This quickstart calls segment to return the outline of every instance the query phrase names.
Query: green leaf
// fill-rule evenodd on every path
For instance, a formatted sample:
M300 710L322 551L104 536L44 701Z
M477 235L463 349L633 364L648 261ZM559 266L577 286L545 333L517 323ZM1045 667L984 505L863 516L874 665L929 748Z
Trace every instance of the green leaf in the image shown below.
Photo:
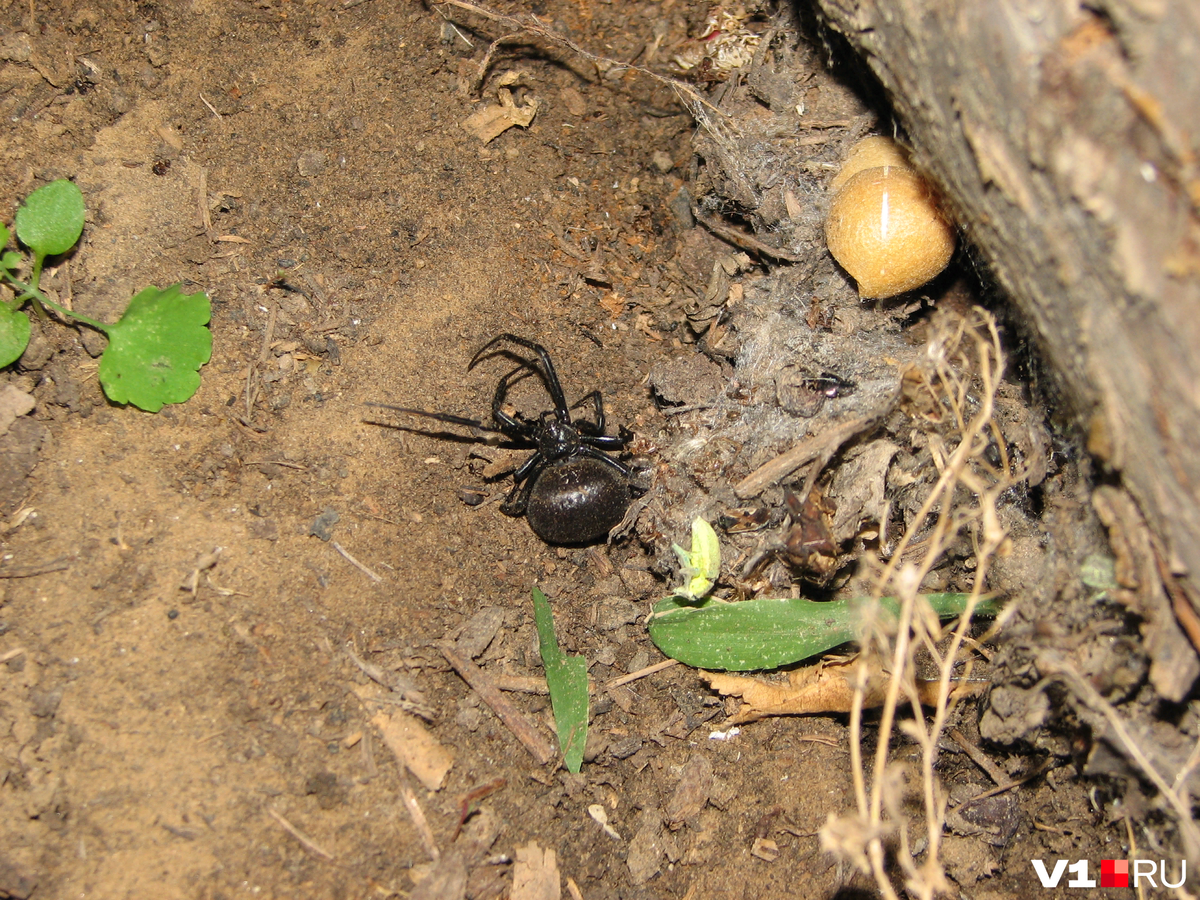
M587 733L589 701L586 660L581 656L567 656L562 653L557 641L551 609L547 597L535 586L532 591L535 621L539 637L539 647L545 671L561 750L564 756L564 763L569 772L577 773L581 770Z
M679 595L691 599L698 599L707 595L712 589L720 573L720 549L718 537L709 522L697 517L692 524L692 542L690 551L684 551L677 543L671 546L681 561L681 573L685 581L679 589Z
M10 250L0 252L0 268L6 272L12 272L17 268L21 261L21 254L16 251Z
M1097 553L1088 555L1083 561L1080 573L1081 580L1087 586L1099 591L1113 591L1119 587L1115 574L1115 562L1112 558L1102 554Z
M664 654L695 668L735 671L772 669L811 657L854 639L865 599L819 602L802 599L762 599L733 603L709 600L697 606L680 597L671 597L657 604L649 622L650 637ZM966 594L933 594L925 596L939 617L946 618L962 613L970 596ZM978 615L993 615L997 609L993 601L984 601L975 608ZM899 608L896 598L884 598L880 602L895 615Z
M29 343L31 328L30 321L25 313L13 309L5 303L0 302L0 367L7 366L19 359Z
M211 303L204 291L186 296L176 284L161 290L152 286L135 295L119 322L106 327L110 342L100 362L99 377L106 395L116 403L131 403L144 410L156 413L164 404L185 402L200 386L199 368L211 358L212 336L206 325L211 317Z
M16 213L14 224L19 239L39 257L53 256L64 253L73 247L81 235L84 223L85 208L81 191L75 184L65 179L60 179L43 186L29 195Z

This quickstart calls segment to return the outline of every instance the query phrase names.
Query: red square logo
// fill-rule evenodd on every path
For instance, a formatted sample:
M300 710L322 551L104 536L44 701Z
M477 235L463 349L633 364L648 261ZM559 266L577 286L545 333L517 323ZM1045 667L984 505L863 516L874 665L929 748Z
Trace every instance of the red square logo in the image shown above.
M1106 888L1129 887L1129 865L1128 860L1101 860L1101 874L1100 887Z

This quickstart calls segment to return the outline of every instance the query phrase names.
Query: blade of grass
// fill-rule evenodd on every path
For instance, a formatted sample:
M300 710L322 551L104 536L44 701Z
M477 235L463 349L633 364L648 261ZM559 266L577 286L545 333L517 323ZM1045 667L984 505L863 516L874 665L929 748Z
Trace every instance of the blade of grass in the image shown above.
M550 605L543 592L535 586L532 590L535 622L539 637L539 646L547 681L560 745L567 770L577 774L582 766L587 731L589 703L586 660L581 656L568 656L563 654L558 644Z
M820 602L803 599L759 599L728 604L710 600L698 605L676 595L658 603L649 622L650 637L664 654L692 667L712 670L743 671L770 669L800 661L856 638L866 598ZM965 594L931 594L925 596L940 619L963 613L969 596ZM976 615L993 615L996 610L995 603L985 602L976 607ZM880 604L895 616L899 608L895 598L881 598Z

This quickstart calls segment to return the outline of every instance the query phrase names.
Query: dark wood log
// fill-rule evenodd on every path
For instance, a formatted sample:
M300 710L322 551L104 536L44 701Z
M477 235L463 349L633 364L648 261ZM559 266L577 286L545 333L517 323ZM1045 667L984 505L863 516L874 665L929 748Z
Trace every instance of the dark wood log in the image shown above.
M1200 3L1183 0L1103 0L1097 3L1020 0L818 0L824 15L864 58L888 92L918 161L944 189L964 229L1038 337L1087 436L1088 448L1103 466L1120 475L1150 525L1170 593L1175 580L1174 613L1195 647L1200 643L1200 307Z

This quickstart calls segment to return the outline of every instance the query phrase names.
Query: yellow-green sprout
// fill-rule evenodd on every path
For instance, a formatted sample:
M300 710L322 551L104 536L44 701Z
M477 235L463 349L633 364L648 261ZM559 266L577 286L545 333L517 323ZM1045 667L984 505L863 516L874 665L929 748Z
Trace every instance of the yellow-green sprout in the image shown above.
M697 517L692 524L692 542L690 551L686 551L677 544L671 545L680 559L683 583L676 591L677 596L692 599L701 599L710 593L720 573L720 548L717 534L708 522Z

